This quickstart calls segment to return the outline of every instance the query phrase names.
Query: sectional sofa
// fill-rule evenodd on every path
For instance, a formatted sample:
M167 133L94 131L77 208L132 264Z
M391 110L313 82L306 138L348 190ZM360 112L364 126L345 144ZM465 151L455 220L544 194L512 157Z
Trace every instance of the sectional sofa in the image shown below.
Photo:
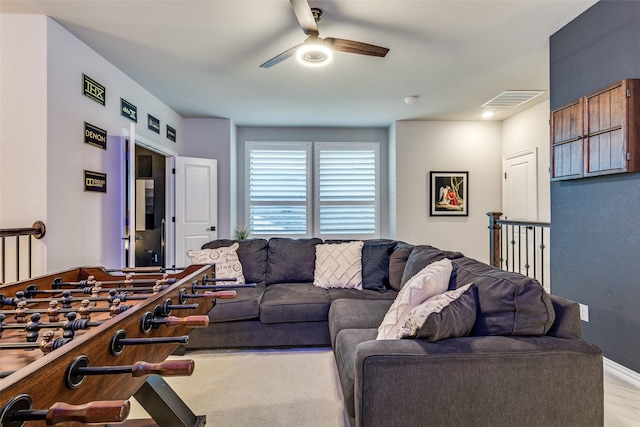
M545 292L537 281L517 273L503 271L467 257L458 252L445 251L428 245L414 245L384 239L355 242L275 238L240 240L218 240L208 243L191 258L197 263L212 262L225 266L218 277L236 277L256 287L237 288L238 296L232 300L219 300L209 314L210 326L192 331L187 349L332 346L348 415L353 426L380 426L603 426L602 351L582 339L578 304ZM410 311L419 321L407 322L411 292L436 280L423 278L439 267L442 271L439 294ZM341 259L353 260L353 252L359 253L360 283L351 283L351 276L331 277L333 272L346 270ZM384 335L390 324L394 332L410 330L410 335L396 340ZM216 256L237 255L237 263Z

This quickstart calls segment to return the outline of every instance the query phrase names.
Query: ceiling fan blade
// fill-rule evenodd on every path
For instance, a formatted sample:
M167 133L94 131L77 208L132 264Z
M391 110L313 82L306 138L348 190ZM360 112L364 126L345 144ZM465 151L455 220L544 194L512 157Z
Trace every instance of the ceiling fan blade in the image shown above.
M372 56L381 57L385 57L389 50L390 49L378 46L360 42L336 38L324 38L325 44L328 44L333 50L338 51Z
M303 43L295 46L283 52L262 64L259 66L262 68L269 68L291 57L291 56L295 55L296 51Z
M297 19L301 27L305 34L310 35L319 35L317 24L307 0L290 0L292 6Z

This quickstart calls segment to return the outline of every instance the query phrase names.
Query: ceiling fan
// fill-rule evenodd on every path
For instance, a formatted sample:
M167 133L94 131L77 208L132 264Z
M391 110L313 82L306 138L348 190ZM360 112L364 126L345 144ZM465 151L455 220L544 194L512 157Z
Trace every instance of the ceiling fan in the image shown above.
M332 56L332 51L336 51L380 57L385 57L389 49L382 47L356 41L337 38L320 38L317 23L322 18L322 10L310 7L307 0L290 0L295 14L299 24L304 32L308 37L304 42L289 49L260 65L261 68L269 68L297 54L300 61L308 65L323 65L329 62Z

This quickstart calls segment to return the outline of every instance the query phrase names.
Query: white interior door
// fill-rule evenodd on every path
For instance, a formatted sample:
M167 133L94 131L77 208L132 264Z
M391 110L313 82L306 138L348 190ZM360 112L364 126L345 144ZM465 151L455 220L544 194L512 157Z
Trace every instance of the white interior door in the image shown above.
M507 156L503 160L503 176L502 197L503 213L505 218L510 220L537 221L537 149L534 148Z
M186 251L200 249L202 245L217 238L217 160L185 157L173 157L174 180L169 198L174 200L174 208L172 218L174 233L173 267L182 267L191 264Z

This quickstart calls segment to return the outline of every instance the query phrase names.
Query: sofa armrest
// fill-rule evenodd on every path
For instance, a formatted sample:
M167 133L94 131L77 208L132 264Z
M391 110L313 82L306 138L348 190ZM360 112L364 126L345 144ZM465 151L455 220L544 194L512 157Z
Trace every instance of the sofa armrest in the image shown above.
M564 338L582 338L582 328L579 304L564 298L551 294L550 295L556 317L554 322L547 334L547 335Z
M546 336L536 337L512 337L487 336L449 339L433 343L419 340L364 341L356 347L354 397L356 426L398 426L446 425L528 426L533 425L558 426L574 425L587 426L601 426L603 422L603 403L602 354L598 348L580 339L564 339Z

